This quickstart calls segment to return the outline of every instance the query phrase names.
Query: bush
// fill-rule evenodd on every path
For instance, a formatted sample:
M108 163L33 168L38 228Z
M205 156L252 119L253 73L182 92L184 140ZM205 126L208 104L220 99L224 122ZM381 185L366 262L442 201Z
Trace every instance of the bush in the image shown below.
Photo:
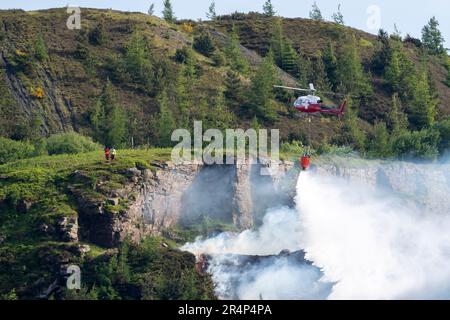
M99 23L90 31L88 36L89 40L89 42L93 45L101 45L105 43L106 37L104 27L102 23Z
M192 49L188 46L184 46L183 48L179 49L176 50L175 59L178 63L186 64L194 59Z
M204 55L208 57L211 57L215 50L216 49L213 40L208 32L206 32L194 38L194 42L193 46L195 50Z
M0 164L5 164L5 163L22 159L33 157L35 154L35 149L33 145L27 142L22 142L0 137Z
M438 147L440 154L442 154L450 150L450 118L445 120L444 120L436 124L433 129L438 131L440 137L440 141Z
M409 158L430 159L434 159L439 155L438 146L440 139L439 132L436 130L422 129L424 130L411 132L406 131L401 133L394 137L392 145L392 150L401 158Z
M226 63L226 58L224 54L221 51L217 50L216 50L213 55L212 58L213 61L215 66L218 67L224 66Z
M410 43L414 45L418 48L421 48L422 46L422 41L419 39L413 37L408 34L407 35L404 40L405 43Z
M37 38L37 39L34 46L34 53L36 58L41 61L46 61L44 60L48 59L48 54L44 39L43 39L42 35Z
M81 135L74 132L69 133L52 135L46 140L47 146L47 150L50 155L61 154L71 154L89 152L101 149L101 146L94 142L89 138Z

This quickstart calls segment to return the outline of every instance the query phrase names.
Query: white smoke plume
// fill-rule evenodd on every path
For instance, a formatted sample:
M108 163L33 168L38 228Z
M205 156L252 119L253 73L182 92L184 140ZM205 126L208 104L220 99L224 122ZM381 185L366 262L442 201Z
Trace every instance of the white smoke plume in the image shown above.
M298 181L295 209L285 208L270 210L265 217L262 226L257 230L248 230L238 234L222 234L216 237L187 244L184 249L196 254L205 253L214 255L209 270L213 275L219 296L223 298L256 299L450 299L450 213L436 208L449 208L450 198L438 198L444 205L428 205L434 201L419 204L409 196L390 190L386 190L332 176L327 177L316 174L302 173ZM250 255L276 255L286 249L292 252L302 250L306 251L306 258L316 266L290 261L282 256L274 257L262 263L249 264L245 269L233 267L233 254ZM443 192L441 185L437 191L434 185L421 178L425 185L415 186L423 189L430 197ZM447 167L435 166L433 175L441 170L442 176L448 176ZM427 166L417 168L426 175ZM415 181L410 177L405 177L405 181ZM445 185L450 188L448 180Z
M336 282L329 299L405 299L450 298L450 217L447 212L432 212L404 200L400 195L387 192L378 192L366 186L331 177L326 178L305 174L300 177L298 186L297 205L300 214L302 246L307 253L307 257L324 271L326 280Z

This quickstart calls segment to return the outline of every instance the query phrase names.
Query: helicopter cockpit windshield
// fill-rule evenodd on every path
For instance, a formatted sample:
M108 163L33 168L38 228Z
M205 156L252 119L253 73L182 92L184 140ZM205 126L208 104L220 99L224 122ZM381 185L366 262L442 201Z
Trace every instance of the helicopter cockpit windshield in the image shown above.
M297 107L302 106L307 107L312 104L316 104L321 103L321 99L319 97L313 96L302 96L304 97L300 97L295 101L294 106Z

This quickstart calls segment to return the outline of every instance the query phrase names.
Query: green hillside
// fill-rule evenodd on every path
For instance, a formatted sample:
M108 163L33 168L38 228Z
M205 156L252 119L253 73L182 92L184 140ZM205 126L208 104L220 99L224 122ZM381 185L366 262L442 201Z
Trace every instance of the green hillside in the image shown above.
M282 158L298 158L310 144L315 155L359 153L362 157L382 158L435 159L446 152L450 146L450 58L444 50L417 39L382 32L377 36L336 23L306 19L287 19L254 13L216 17L210 21L168 21L146 14L82 8L82 30L68 30L66 8L27 12L19 10L0 11L0 299L60 298L65 299L214 299L212 278L195 271L195 256L177 250L176 240L185 240L199 234L198 230L176 230L177 237L151 237L139 244L127 240L116 246L100 246L75 240L71 223L81 205L102 203L106 217L118 217L128 206L133 195L118 198L112 194L135 179L133 169L143 172L153 170L170 157L171 133L176 128L192 129L194 120L203 120L203 128L280 128ZM299 114L292 106L295 96L292 92L274 89L273 85L306 86L312 81L320 91L344 93L349 98L350 108L342 119L326 116L307 116ZM75 294L69 291L47 292L60 273L60 267L70 263L81 265L85 273L84 287ZM120 149L117 162L105 163L102 152L104 144ZM337 95L325 95L324 100L330 104L339 104L343 98Z
M67 15L63 8L35 12L5 11L0 12L1 68L0 135L16 139L30 139L73 130L92 137L103 144L111 140L118 144L131 146L131 140L137 145L169 146L168 132L177 127L192 127L193 120L203 120L206 128L250 127L258 121L258 126L280 128L283 141L301 140L306 143L309 135L317 145L327 139L337 144L354 143L345 138L343 122L315 116L310 133L305 119L300 118L291 106L294 96L289 92L267 90L261 87L279 83L304 86L311 81L326 92L332 90L357 95L352 107L360 119L358 126L370 138L375 123L382 121L391 129L393 120L389 118L393 105L392 96L399 93L400 112L404 112L410 121L408 127L415 130L426 127L435 120L444 119L450 112L450 88L444 84L448 73L448 56L432 54L411 37L402 41L392 36L378 37L334 23L301 19L277 19L258 14L238 14L220 17L213 22L188 22L169 23L159 18L138 13L125 13L108 10L84 9L82 30L70 30L65 27ZM415 78L389 80L385 69L389 64L393 51L400 57L404 74L415 73ZM261 56L266 57L271 47L276 64L287 72L264 67ZM113 123L115 136L105 128L105 122ZM329 102L340 103L339 97L325 97ZM429 112L432 119L421 119ZM402 87L392 88L400 80Z

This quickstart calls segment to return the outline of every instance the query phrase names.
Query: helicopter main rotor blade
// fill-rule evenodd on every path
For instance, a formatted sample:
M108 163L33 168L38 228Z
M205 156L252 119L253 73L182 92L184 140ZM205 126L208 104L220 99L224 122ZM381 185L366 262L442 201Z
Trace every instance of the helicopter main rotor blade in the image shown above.
M291 90L303 92L309 92L312 90L308 89L304 89L291 87L281 86L274 86L275 88L279 88Z
M359 98L359 96L346 94L340 93L331 92L327 92L321 91L319 89L319 94L331 95L336 96L342 97L346 97Z

